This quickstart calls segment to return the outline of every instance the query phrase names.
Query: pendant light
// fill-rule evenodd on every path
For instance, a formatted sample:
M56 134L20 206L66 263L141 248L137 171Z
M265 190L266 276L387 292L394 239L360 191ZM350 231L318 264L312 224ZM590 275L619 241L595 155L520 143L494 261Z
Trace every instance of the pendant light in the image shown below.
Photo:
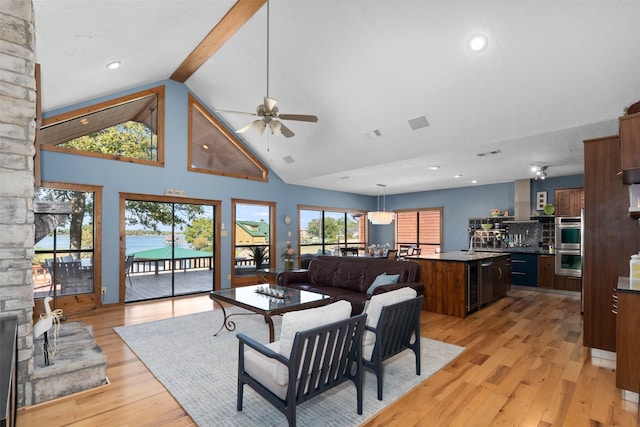
M395 218L395 214L392 212L385 212L386 204L386 185L382 184L377 184L378 188L377 202L377 211L369 212L367 215L369 220L372 225L387 225L392 223ZM383 209L384 210L380 211L380 188L384 189L383 190Z

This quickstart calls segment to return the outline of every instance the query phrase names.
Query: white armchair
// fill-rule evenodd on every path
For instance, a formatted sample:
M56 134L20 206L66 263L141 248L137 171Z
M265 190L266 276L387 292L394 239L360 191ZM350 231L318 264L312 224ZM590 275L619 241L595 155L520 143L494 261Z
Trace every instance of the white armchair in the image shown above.
M367 315L366 328L363 339L363 363L365 367L373 370L377 380L377 394L378 400L383 400L383 362L393 356L405 350L409 349L414 352L416 360L416 375L420 375L420 313L425 296L418 296L414 289L406 287L394 291L378 294L371 298L365 311Z
M325 391L348 380L353 382L356 388L357 413L362 415L362 340L366 314L350 317L352 305L344 300L322 307L283 314L280 340L269 344L262 344L243 334L238 334L239 348L237 410L241 412L243 403L243 385L247 384L285 415L290 426L296 426L296 405L308 400Z

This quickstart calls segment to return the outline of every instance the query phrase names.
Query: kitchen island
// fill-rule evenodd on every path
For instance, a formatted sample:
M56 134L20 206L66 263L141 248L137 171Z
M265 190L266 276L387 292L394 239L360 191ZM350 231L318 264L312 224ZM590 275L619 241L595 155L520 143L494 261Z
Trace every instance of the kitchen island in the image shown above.
M460 317L465 317L469 313L479 309L484 305L504 296L510 287L511 278L510 259L511 254L496 252L479 252L471 253L463 251L436 254L422 255L418 257L408 257L420 265L420 277L425 286L425 301L424 308L428 311Z

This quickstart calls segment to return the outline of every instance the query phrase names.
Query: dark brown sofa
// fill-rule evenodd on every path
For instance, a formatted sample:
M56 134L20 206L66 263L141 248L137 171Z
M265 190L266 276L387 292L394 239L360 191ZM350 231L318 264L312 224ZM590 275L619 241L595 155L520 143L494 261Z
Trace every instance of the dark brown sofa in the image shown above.
M277 275L278 285L303 290L321 293L331 296L334 302L340 300L346 300L352 304L352 315L359 314L364 310L366 300L370 298L367 291L378 275L385 274L392 275L399 274L398 283L378 286L374 290L373 295L405 287L410 287L416 290L419 296L424 294L424 286L419 280L419 265L411 261L398 261L389 259L328 256L319 256L311 261L307 271L284 271Z

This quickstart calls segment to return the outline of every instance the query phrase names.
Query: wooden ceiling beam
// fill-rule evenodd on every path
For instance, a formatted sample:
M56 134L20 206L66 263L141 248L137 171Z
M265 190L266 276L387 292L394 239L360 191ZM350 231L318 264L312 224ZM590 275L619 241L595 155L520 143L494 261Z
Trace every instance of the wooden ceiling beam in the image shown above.
M240 28L258 11L267 0L238 0L221 20L198 45L174 72L169 79L183 83L203 64Z

